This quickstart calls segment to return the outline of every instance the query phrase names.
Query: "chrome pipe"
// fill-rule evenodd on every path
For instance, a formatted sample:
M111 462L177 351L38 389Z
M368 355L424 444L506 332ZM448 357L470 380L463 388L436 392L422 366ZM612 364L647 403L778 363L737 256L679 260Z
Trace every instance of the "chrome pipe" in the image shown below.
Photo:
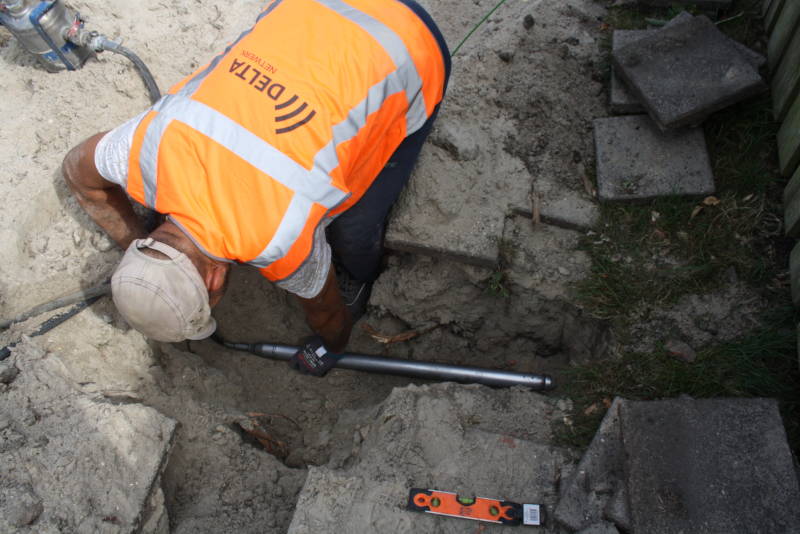
M336 368L383 374L397 375L432 380L480 384L493 387L504 387L521 386L534 391L545 391L554 389L555 385L552 378L547 375L539 375L431 362L354 354L346 353L339 359ZM298 351L300 347L269 343L239 343L229 342L217 337L215 339L227 348L248 352L267 359L287 361Z

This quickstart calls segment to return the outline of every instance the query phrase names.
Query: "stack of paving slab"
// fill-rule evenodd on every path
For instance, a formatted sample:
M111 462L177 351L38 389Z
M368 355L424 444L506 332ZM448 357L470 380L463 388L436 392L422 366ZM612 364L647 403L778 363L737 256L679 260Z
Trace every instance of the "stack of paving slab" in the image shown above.
M590 532L624 532L632 534L719 534L742 533L787 534L800 532L800 488L796 469L776 402L768 399L698 399L685 398L647 402L615 399L591 444L573 473L563 484L559 502L554 514L557 521L571 531Z
M714 179L702 128L697 127L711 114L762 92L767 88L759 73L764 57L724 35L710 19L683 12L659 30L615 30L612 41L613 72L610 102L611 111L618 114L640 113L595 120L595 141L597 156L598 195L601 201L640 200L669 195L707 195L714 192Z

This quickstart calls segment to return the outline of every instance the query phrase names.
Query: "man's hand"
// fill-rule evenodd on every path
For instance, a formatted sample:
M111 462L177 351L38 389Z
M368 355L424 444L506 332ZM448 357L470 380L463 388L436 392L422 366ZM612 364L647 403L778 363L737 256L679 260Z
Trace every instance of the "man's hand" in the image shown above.
M298 298L306 316L307 323L315 334L321 337L326 346L335 353L344 351L352 329L353 322L349 311L345 305L336 282L336 278L333 266L331 266L324 287L317 296L310 299Z
M91 137L71 150L65 158L61 167L65 180L74 193L78 201L90 216L121 248L126 249L134 239L146 237L147 233L142 223L136 215L124 190L118 185L104 179L98 172L94 162L94 155L97 144L104 135L102 133Z
M290 367L303 374L308 374L319 377L323 376L338 363L341 356L328 351L325 347L323 341L319 336L312 336L305 341L298 351L289 361Z

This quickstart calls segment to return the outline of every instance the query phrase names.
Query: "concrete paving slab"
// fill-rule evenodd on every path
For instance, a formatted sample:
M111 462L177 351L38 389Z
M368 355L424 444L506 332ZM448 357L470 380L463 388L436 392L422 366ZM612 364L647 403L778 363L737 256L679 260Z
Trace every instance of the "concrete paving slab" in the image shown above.
M588 276L591 269L591 259L579 246L582 234L576 231L543 224L534 226L529 218L512 217L507 222L503 240L506 256L508 281L514 285L532 291L546 299L560 299L570 301L576 284Z
M733 39L728 38L733 45L741 53L743 57L757 69L758 69L766 64L767 60L765 56L751 49L745 45ZM683 11L671 19L663 28L668 28L685 22L694 17L688 11Z
M547 176L532 177L522 160L503 149L504 137L510 133L511 123L501 118L488 128L493 134L489 136L476 125L466 124L456 117L443 113L431 141L423 149L414 175L398 201L387 229L385 244L389 249L451 258L473 265L491 268L497 265L507 218L514 213L532 217L532 188L541 198L540 213L543 223L571 229L588 229L594 227L599 219L599 207L583 192L574 190ZM574 181L580 183L581 178L576 176Z
M394 209L386 235L386 247L397 250L452 257L467 263L489 267L496 265L506 216L512 210L509 206L513 199L529 198L533 180L523 162L503 149L503 139L514 127L509 121L499 118L485 127L496 135L487 136L477 125L459 124L459 120L443 112L439 119L433 142L427 143L422 152L415 172ZM474 140L480 138L480 145Z
M341 457L333 457L329 466L310 469L306 484L300 494L295 514L289 529L289 534L308 534L318 532L390 532L394 534L428 533L455 534L474 530L479 524L462 519L443 517L405 510L409 489L413 487L436 489L472 496L476 495L544 505L547 509L555 504L561 466L572 464L572 454L551 444L552 435L549 426L556 417L564 417L553 402L544 397L519 390L492 391L481 387L440 384L420 387L412 386L395 390L379 407L356 413L345 414L338 426L354 436L352 449L344 447ZM481 533L507 533L507 526L482 523ZM545 519L545 525L537 530L549 534L559 532L551 520ZM354 432L350 426L356 421L360 428Z
M612 57L616 71L662 129L699 124L710 114L734 103L764 91L766 87L757 70L742 55L732 40L726 36L706 17L698 16L661 29L613 52Z
M593 65L597 63L597 42L602 33L596 22L606 7L590 0L580 0L576 3L542 2L533 13L528 2L508 4L468 42L456 58L442 108L411 182L393 211L386 235L387 248L445 257L490 268L497 264L504 219L514 213L531 214L534 191L544 220L570 228L589 228L597 219L598 206L585 187L578 165L595 160L591 140L591 119L605 113L606 105L602 81ZM444 21L443 34L448 38L460 38L466 20L453 19L449 3L424 0L434 19Z
M596 201L589 199L587 195L555 186L555 190L551 187L546 194L541 194L545 200L540 200L539 213L542 223L566 229L582 231L594 228L598 223L600 218L599 207ZM515 214L529 218L533 218L533 210L532 201L521 205L513 201L510 207Z
M612 68L609 103L611 112L615 114L625 114L640 113L645 111L644 107ZM660 30L615 30L612 35L612 52L637 41L642 38ZM766 63L766 57L751 49L738 41L732 40L733 44L746 60L758 69ZM684 11L674 17L666 24L666 28L693 18L690 13Z
M588 529L597 524L611 519L606 512L609 506L619 508L613 501L622 502L624 507L627 503L627 494L624 481L624 461L620 428L619 409L624 400L617 398L612 403L592 441L572 475L562 483L562 490L558 504L554 512L554 517L558 522L572 530ZM622 514L616 513L617 518L622 515L621 521L624 526L631 522Z
M706 195L714 192L714 181L702 128L662 133L646 115L637 115L598 119L594 120L597 161L598 194L601 201L616 201L639 200L662 196L681 195Z
M615 114L624 114L641 113L645 111L643 106L638 99L616 73L615 69L612 68L612 73L610 85L610 101L609 103L611 112ZM655 30L615 30L612 35L612 51L618 50L640 39L649 34Z
M620 420L626 460L626 481L634 532L673 534L691 532L697 534L729 534L733 532L794 533L800 531L800 492L791 453L776 401L769 399L681 399L648 402L626 401L620 408Z
M176 430L176 422L153 409L126 398L116 400L84 394L57 357L24 343L16 349L12 362L19 371L4 393L0 409L0 532L141 532L145 524L155 529L167 524L160 479Z

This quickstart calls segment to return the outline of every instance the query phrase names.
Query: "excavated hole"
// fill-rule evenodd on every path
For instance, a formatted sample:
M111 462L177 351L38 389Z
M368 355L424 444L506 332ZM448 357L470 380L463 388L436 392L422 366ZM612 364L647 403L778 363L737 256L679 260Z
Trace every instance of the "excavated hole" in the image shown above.
M491 273L442 259L391 254L387 268L376 285L368 314L356 325L348 348L349 352L552 375L558 380L560 373L571 362L594 358L599 345L595 341L605 339L605 327L558 299L545 299L510 282L508 297L491 290ZM232 351L210 342L192 343L192 351L231 380L239 391L236 408L249 416L233 426L248 444L263 448L290 467L325 464L335 449L353 436L337 436L336 422L341 412L374 405L386 398L393 388L427 381L336 369L323 379L302 376L290 370L284 362L267 360L248 353ZM227 294L215 312L219 322L219 331L226 340L240 342L272 342L296 345L308 332L302 312L293 298L264 281L257 272L247 269L234 269ZM386 343L395 338L408 340Z

